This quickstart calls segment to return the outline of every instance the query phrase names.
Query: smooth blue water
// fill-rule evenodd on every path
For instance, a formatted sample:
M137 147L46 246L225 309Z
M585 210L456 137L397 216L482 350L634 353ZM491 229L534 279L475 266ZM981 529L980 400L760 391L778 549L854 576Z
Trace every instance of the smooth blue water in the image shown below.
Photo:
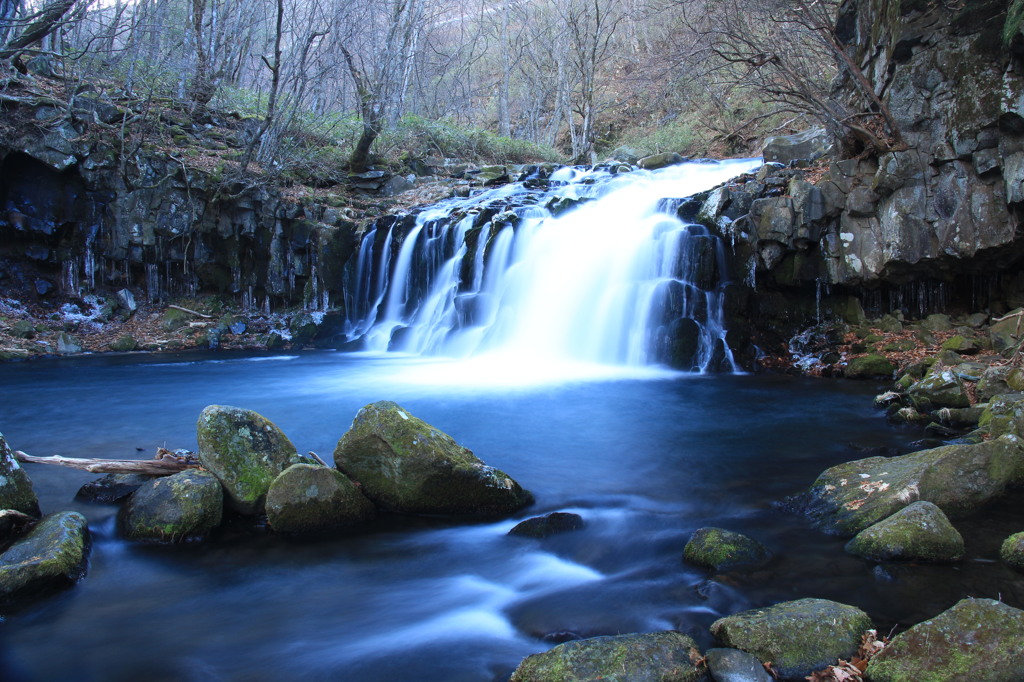
M825 466L866 455L864 448L901 447L916 434L891 429L871 406L872 385L772 376L705 376L650 372L539 384L494 380L430 360L317 352L274 356L243 354L87 357L0 365L0 428L13 447L33 454L93 457L151 457L157 446L195 448L194 422L205 405L219 403L254 409L277 423L300 449L328 456L361 405L388 398L451 435L531 490L538 502L513 519L482 523L390 518L354 535L308 544L285 542L265 532L232 527L211 543L154 547L121 541L114 530L114 508L74 503L75 490L94 475L28 464L45 512L74 508L87 514L95 537L89 573L77 587L7 615L0 625L0 680L504 680L522 657L553 646L544 636L590 635L677 628L710 645L707 627L715 618L740 609L798 597L825 597L863 606L881 625L908 624L940 612L965 594L1021 601L1020 577L997 564L974 561L991 553L993 543L968 536L969 561L957 567L878 568L842 552L843 541L821 534L774 503L807 487ZM780 555L763 571L715 580L681 563L681 551L694 528L711 524L750 533ZM539 541L506 536L515 521L555 510L576 511L587 521L585 530ZM1021 521L1018 513L1000 508L990 526L993 536Z

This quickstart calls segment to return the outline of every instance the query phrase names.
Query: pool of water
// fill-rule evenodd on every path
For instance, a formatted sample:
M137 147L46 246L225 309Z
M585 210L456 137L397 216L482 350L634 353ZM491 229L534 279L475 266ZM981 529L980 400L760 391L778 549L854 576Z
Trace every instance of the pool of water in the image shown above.
M0 365L0 428L13 447L35 455L126 458L151 456L157 447L195 449L195 421L206 404L228 404L255 410L277 423L300 450L329 456L361 406L387 398L448 433L533 492L537 503L514 518L472 523L438 519L387 518L345 537L306 543L287 542L264 531L233 525L209 542L170 547L128 543L117 537L114 507L77 504L74 492L95 475L40 465L27 465L45 512L74 509L88 516L94 542L87 577L74 588L5 615L0 625L0 678L10 680L387 680L460 681L505 679L520 659L570 637L678 628L708 647L707 625L723 614L787 599L818 596L861 606L884 631L931 617L964 596L991 597L1024 607L1021 577L994 561L1001 538L1024 527L1018 498L1001 503L985 519L958 523L968 542L968 559L957 566L878 566L843 553L843 540L822 534L778 502L806 488L821 470L838 462L878 453L905 451L917 433L892 429L871 406L874 385L776 376L711 376L619 371L487 375L479 367L413 358L314 352L288 355L232 354L85 357ZM768 544L777 557L761 571L713 577L681 563L681 551L693 530L709 524L744 532ZM519 519L556 510L578 512L586 521L584 530L536 541L506 535Z

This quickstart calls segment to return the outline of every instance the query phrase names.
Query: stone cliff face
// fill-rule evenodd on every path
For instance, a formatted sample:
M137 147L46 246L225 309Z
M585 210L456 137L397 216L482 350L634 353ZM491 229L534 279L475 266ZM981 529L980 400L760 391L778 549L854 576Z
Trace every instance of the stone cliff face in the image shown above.
M8 262L0 275L7 278L7 288L33 289L42 296L58 290L70 295L106 288L135 287L153 300L202 292L225 294L256 307L302 304L321 308L342 303L342 268L353 248L355 227L343 209L290 198L273 189L233 187L222 181L223 167L202 171L182 162L183 147L154 145L126 154L121 145L119 119L125 115L109 104L98 115L89 110L63 108L35 100L3 103L0 108L9 125L0 127L0 259ZM200 126L183 120L174 128L177 143L210 144L209 131L193 134Z

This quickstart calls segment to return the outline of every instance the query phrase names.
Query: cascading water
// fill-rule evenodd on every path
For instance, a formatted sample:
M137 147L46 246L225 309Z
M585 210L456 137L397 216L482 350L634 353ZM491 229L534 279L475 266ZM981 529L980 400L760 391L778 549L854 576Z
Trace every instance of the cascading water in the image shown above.
M534 367L579 364L642 366L659 364L704 371L713 368L735 369L723 328L722 303L726 275L722 242L703 227L680 221L676 209L681 202L664 200L691 196L758 166L759 160L688 163L656 171L618 172L618 168L559 168L545 178L541 170L524 180L468 198L446 200L410 219L379 224L365 234L355 264L347 336L367 350L467 358L489 357L507 366L528 363Z

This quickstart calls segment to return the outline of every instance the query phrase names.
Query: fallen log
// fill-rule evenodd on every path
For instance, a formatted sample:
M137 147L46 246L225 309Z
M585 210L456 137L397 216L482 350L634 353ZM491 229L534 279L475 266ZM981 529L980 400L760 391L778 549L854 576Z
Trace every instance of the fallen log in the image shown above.
M72 458L60 456L42 457L31 456L21 451L15 451L16 460L23 463L53 464L94 473L110 473L141 474L161 476L171 475L192 468L199 468L199 463L192 461L169 457L145 460L129 460Z
M212 315L205 314L191 309L176 305L168 305L168 308L175 309L181 311L206 319L213 319Z

